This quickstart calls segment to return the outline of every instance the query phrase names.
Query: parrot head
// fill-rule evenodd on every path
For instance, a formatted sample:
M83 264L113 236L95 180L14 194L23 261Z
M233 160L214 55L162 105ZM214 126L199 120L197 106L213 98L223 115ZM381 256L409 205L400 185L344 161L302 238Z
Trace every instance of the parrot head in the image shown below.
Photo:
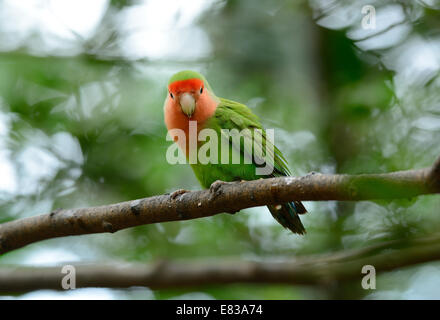
M168 94L166 103L174 105L186 116L190 119L197 114L194 113L201 113L205 110L196 110L199 109L204 109L211 104L212 100L216 100L214 95L206 79L199 73L192 71L182 71L173 75L170 79L168 85Z
M168 82L168 91L164 106L165 120L168 130L178 128L187 131L189 121L197 121L197 123L202 123L213 115L217 106L220 102L213 92L204 76L194 71L182 71L173 75Z

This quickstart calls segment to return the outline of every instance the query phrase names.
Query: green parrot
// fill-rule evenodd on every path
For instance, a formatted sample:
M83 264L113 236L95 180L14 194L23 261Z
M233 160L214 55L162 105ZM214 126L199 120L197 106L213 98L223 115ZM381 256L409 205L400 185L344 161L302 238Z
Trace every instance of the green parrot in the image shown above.
M199 152L204 144L199 141L192 144L190 140L191 130L195 126L197 134L208 128L217 135L219 141L216 155L212 152L215 161L200 161L198 157L192 158L191 166L202 187L209 188L219 181L229 182L283 176L289 176L290 174L285 158L268 137L257 116L244 104L217 97L204 76L194 71L181 71L171 77L168 84L168 92L164 106L165 123L170 134L177 129L185 134L185 139L174 139L187 157L191 159L191 152ZM274 218L284 227L298 234L305 234L305 229L298 215L308 212L300 201L294 201L277 205L269 205L268 208ZM226 136L225 132L234 130L241 133L240 139L234 139L232 135ZM263 174L257 172L264 167L274 168ZM210 151L206 155L211 156Z

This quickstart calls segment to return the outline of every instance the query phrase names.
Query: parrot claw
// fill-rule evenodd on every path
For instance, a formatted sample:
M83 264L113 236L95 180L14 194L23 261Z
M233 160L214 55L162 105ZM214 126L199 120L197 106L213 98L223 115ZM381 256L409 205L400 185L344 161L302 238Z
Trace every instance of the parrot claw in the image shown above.
M174 200L178 197L190 191L183 189L179 189L175 191L170 194L170 198L173 200Z
M314 171L310 171L312 172L307 173L305 177L313 176L314 175L318 174L318 173Z
M226 184L228 184L228 182L223 181L219 180L215 180L211 185L209 189L210 193L218 194L220 187Z
M210 187L209 190L212 195L211 199L215 198L217 196L223 192L220 189L223 185L239 183L243 181L224 182L226 181L217 180L213 182Z

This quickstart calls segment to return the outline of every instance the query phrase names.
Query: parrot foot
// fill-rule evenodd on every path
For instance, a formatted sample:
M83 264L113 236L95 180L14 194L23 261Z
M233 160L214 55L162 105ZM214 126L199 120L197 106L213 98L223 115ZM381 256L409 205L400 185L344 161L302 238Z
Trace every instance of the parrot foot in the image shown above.
M240 183L245 181L241 180L243 181L237 181L227 182L219 180L215 180L211 185L209 189L210 193L212 194L211 199L213 199L222 193L222 191L220 188L225 185L235 184Z
M58 208L54 210L49 214L50 216L51 217L52 217L59 213L63 210L62 208Z
M175 191L170 194L170 198L173 200L174 200L178 197L184 194L190 192L187 190L183 189L179 189Z
M314 171L312 171L308 173L305 175L305 177L309 177L315 175L319 174L318 173Z
M235 181L233 182L227 182L219 180L215 180L211 185L209 189L210 192L215 194L219 193L220 190L219 189L224 185L237 183Z

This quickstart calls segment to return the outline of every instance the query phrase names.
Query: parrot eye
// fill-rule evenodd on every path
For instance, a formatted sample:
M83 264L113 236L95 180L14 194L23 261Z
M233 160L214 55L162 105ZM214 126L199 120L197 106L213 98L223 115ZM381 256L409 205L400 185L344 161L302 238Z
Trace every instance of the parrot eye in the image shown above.
M201 87L200 90L200 94L204 93L203 92L203 87Z
M172 93L170 91L170 96L173 100L174 98L174 97Z

